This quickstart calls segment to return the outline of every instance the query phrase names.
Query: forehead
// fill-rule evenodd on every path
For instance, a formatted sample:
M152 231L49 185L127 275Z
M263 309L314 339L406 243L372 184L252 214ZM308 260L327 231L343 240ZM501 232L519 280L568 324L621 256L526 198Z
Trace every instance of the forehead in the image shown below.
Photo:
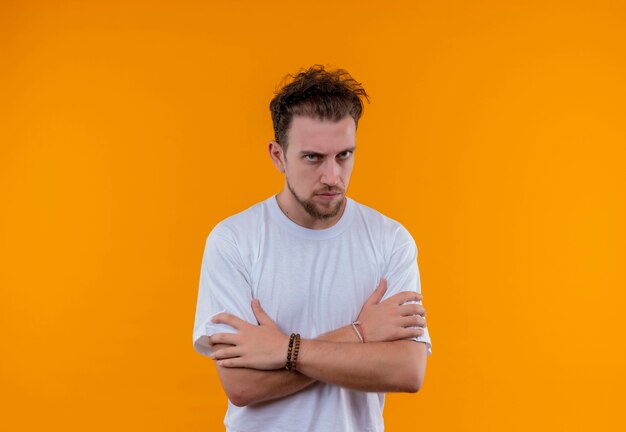
M288 151L293 147L293 151L312 151L322 153L337 151L343 151L347 147L354 146L356 133L356 126L353 118L349 115L336 122L329 120L321 120L304 116L294 116L288 134Z

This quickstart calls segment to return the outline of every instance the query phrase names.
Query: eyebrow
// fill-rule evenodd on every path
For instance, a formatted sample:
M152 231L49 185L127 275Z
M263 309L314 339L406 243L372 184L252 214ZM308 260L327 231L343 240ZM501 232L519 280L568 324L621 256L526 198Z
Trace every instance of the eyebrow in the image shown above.
M315 151L310 151L304 150L299 152L300 156L308 155L325 156L326 156L326 154L317 152ZM354 152L356 148L355 146L342 150L337 153L338 154L346 152L350 152L354 153Z

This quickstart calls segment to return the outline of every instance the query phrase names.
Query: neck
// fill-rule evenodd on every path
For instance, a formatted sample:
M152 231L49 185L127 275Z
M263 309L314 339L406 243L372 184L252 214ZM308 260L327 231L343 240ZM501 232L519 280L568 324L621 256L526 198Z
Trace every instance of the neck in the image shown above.
M314 217L307 212L300 203L293 195L286 185L283 190L277 195L277 203L282 212L293 222L305 228L318 230L332 227L340 220L345 210L347 202L347 198L344 197L340 210L335 216L326 218L318 218Z

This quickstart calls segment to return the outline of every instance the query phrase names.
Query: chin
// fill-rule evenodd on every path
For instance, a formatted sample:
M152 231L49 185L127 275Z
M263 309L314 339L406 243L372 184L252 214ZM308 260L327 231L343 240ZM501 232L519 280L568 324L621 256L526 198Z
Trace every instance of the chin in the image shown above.
M319 219L328 219L337 216L341 210L343 204L345 200L344 195L335 203L330 203L327 205L319 205L319 204L315 206L316 213Z

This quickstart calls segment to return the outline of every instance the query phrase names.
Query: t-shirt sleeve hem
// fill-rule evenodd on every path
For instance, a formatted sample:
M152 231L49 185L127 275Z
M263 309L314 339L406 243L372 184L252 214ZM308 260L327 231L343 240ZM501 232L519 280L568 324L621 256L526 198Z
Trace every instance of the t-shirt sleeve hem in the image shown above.
M236 333L236 330L225 324L215 324L208 319L195 329L193 336L193 346L195 351L205 356L209 356L212 351L209 342L209 337L216 333Z

